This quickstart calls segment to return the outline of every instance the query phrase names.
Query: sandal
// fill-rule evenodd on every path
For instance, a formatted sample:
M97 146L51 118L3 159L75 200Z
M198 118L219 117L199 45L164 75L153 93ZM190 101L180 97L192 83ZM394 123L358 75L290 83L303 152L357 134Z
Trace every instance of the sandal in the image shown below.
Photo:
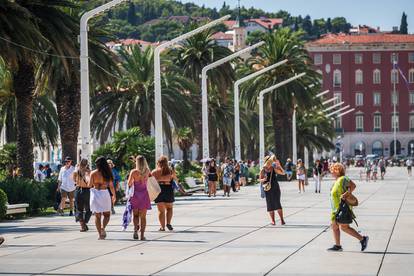
M107 235L105 230L103 228L101 231L102 238L105 239Z
M133 239L136 240L138 240L138 235L137 231L134 231L133 235Z
M166 224L166 228L167 227L169 231L173 231L173 228L171 224Z
M166 231L164 230L166 229L161 227L158 231L162 231L160 232Z

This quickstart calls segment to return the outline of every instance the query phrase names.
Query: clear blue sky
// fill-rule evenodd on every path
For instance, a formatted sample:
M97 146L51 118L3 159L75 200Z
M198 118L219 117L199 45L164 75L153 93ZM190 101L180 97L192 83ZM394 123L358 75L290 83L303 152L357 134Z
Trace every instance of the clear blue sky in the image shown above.
M253 7L262 9L266 11L275 12L281 9L287 11L294 16L299 15L304 16L308 14L313 18L311 19L344 16L352 25L365 24L374 27L378 26L383 30L391 30L393 26L400 26L402 12L405 11L408 16L408 28L410 33L414 33L414 0L241 0L241 5L247 7ZM207 7L213 7L220 8L225 0L178 0L181 2L192 2L199 5L203 4ZM237 6L237 0L227 0L226 3L232 7Z

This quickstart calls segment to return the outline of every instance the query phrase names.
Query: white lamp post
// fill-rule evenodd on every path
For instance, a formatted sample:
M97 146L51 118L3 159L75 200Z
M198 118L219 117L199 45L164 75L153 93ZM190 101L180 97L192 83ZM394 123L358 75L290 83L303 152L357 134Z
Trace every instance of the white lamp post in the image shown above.
M322 105L326 105L327 104L335 101L339 99L339 97L334 97L332 98L327 100L323 102L322 101Z
M271 70L288 62L288 60L286 59L279 62L246 76L238 80L234 83L234 116L235 138L235 159L237 160L241 160L241 145L240 147L241 142L240 135L240 119L239 96L239 88L241 84L252 79L257 77Z
M295 165L297 162L297 141L296 118L296 111L297 105L295 104L293 109L292 120L292 147L293 145L292 152L292 160ZM293 93L292 94L293 96Z
M196 34L204 31L212 27L217 25L231 17L228 15L213 21L192 31L191 31L173 39L162 44L156 47L154 51L154 94L155 128L155 142L156 160L163 154L163 137L162 114L162 109L161 86L161 72L160 55L163 50L172 46L177 43L187 39L192 36Z
M80 22L80 73L81 77L80 79L81 101L81 128L80 128L82 144L82 157L87 159L91 162L91 147L90 118L90 107L89 84L89 69L88 42L88 21L93 17L127 0L114 0L87 12L82 15ZM72 156L72 158L76 158L76 156Z
M260 162L260 167L263 167L264 157L265 148L264 137L264 108L263 97L265 94L270 92L297 79L302 77L307 74L305 73L301 73L270 87L265 89L260 92L258 97L259 105L259 139L260 147L259 145L260 154L259 158Z
M330 117L343 111L344 111L350 107L350 105L346 105L348 106L342 107L342 108L332 112L326 115L326 117Z
M337 118L343 117L345 115L354 111L355 111L355 108L353 108L351 109L346 111L335 116Z
M208 71L221 65L232 60L261 46L265 43L264 42L260 42L249 47L245 48L226 57L216 61L206 66L202 70L201 78L202 100L202 141L203 155L203 159L210 158L209 147L209 138L208 115L208 96L207 75Z
M330 92L330 90L326 90L320 93L315 96L317 98L321 97Z
M334 105L327 108L322 112L325 113L334 109L337 107L338 107L344 104L345 102L343 101L341 102L340 102Z

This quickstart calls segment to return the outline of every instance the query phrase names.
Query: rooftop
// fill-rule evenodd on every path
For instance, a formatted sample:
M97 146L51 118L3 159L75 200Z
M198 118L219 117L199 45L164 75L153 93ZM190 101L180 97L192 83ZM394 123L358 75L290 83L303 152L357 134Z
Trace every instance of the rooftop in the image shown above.
M414 43L414 35L391 34L387 33L368 34L356 35L350 35L341 33L339 34L328 34L319 39L313 41L308 43L309 46L337 45L350 44L350 45L371 44L384 44L407 43Z
M218 32L212 35L213 39L218 40L231 40L233 39L233 35L228 33L220 32Z

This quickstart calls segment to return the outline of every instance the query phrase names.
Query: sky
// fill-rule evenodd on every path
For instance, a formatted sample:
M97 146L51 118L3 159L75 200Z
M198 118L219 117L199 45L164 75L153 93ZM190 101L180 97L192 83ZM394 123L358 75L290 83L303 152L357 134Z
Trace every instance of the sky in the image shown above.
M374 27L379 27L385 31L392 30L393 26L400 26L401 16L404 10L408 17L408 27L409 33L414 33L414 0L241 0L241 5L247 8L253 7L265 10L271 12L276 12L281 9L287 11L292 15L302 15L303 17L309 14L312 19L342 16L346 18L352 25L364 24ZM190 2L212 8L215 7L219 9L222 5L224 0L178 0L183 3ZM232 7L237 7L237 0L226 0L226 3Z

